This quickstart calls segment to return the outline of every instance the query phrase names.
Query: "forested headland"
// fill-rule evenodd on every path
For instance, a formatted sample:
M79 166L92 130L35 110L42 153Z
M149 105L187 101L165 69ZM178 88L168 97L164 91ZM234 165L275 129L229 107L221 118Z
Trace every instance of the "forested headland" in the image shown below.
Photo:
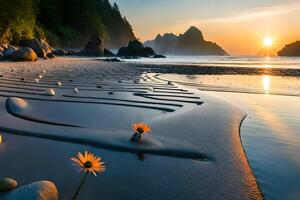
M123 17L117 4L112 4L107 0L0 0L0 43L18 44L19 40L24 39L40 38L44 39L54 46L67 47L81 47L85 45L92 35L99 35L103 39L105 46L112 48L117 48L128 44L129 41L135 39L135 37L131 26L125 17Z

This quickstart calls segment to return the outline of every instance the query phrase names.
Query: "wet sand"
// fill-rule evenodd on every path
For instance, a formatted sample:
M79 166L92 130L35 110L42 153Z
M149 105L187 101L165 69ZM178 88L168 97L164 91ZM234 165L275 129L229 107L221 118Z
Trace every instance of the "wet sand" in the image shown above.
M154 75L132 64L124 63L107 63L100 61L76 58L57 58L53 60L40 61L33 63L23 63L1 62L0 93L0 129L3 133L3 142L0 146L0 157L2 161L0 167L0 177L13 177L22 185L41 180L51 180L57 185L61 199L70 199L82 176L69 159L79 151L87 150L103 158L108 168L100 177L89 176L80 194L79 199L239 199L259 199L263 198L249 165L240 140L240 125L246 114L237 107L196 90L174 83L160 80ZM143 121L150 124L153 131L144 137L142 144L134 144L129 141L132 134L130 127L136 121ZM48 87L55 89L55 96L46 95ZM80 91L77 95L73 91L75 87ZM139 159L139 154L144 154L144 160ZM40 78L37 84L35 78ZM0 193L1 198L6 194Z

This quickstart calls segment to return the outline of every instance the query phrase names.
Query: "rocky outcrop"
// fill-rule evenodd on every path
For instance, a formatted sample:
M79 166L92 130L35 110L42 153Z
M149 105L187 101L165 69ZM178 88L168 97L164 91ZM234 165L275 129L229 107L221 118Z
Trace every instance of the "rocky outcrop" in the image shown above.
M55 50L48 44L43 40L41 39L29 39L27 40L20 40L19 42L19 46L22 47L28 47L34 50L38 57L45 58L47 58L47 54Z
M37 60L37 56L34 50L28 47L24 47L26 48L22 48L16 51L11 55L11 59L14 61L35 61Z
M41 181L39 182L35 182L18 188L12 191L5 194L3 200L58 200L58 191L54 183L53 183L49 181Z
M154 56L155 54L154 50L150 47L144 47L142 43L137 40L132 40L134 41L130 41L127 47L124 47L120 48L117 54L119 56L132 56L147 57Z
M295 56L300 56L300 41L297 41L293 43L287 45L277 53L279 57L280 56L292 56L290 57L294 56L297 57Z
M162 54L195 55L228 55L220 46L215 43L211 42L205 40L201 31L197 27L191 26L185 33L178 36L172 33L167 33L162 36L159 34L154 40L146 41L144 44L153 48L157 54Z
M103 56L104 52L104 49L102 39L101 40L100 36L93 36L86 46L85 47L80 53L81 55L90 56L97 56L95 57Z
M1 179L0 182L0 191L9 191L15 189L18 185L17 181L13 179L9 178L3 178L5 179Z

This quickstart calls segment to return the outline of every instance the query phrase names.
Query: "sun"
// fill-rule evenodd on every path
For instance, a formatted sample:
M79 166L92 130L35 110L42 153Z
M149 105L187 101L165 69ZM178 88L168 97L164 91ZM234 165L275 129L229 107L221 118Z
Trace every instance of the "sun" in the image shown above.
M267 38L264 38L263 43L264 46L268 48L272 46L273 44L273 39L269 37L265 37Z

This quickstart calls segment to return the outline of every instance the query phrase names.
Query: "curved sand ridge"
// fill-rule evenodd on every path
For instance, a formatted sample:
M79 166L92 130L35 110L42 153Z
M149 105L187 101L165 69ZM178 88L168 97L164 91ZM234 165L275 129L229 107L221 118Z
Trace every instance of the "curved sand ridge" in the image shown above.
M123 199L125 194L127 199L236 199L263 199L248 164L240 142L239 129L241 122L245 116L244 112L229 104L203 94L197 90L189 89L173 83L157 79L154 74L150 74L125 63L105 63L96 61L67 58L33 63L2 63L0 82L0 130L10 133L4 137L7 141L4 152L0 151L0 158L6 159L5 166L24 166L24 172L18 178L25 182L47 176L47 171L38 173L39 169L48 169L49 177L57 184L63 199L68 199L72 197L68 180L76 185L80 177L73 174L68 158L74 153L87 148L103 157L108 166L107 172L99 179L88 179L92 182L82 193L82 199L97 199L101 194L104 199ZM131 124L138 121L148 122L154 130L143 137L143 144L130 143L129 139L132 135ZM0 175L9 172L13 176L19 173L20 169L11 167L5 170L3 165L0 169ZM23 155L40 161L38 165L28 162L24 163ZM146 159L141 163L133 154L145 153ZM47 88L54 88L56 96L44 95ZM49 167L49 162L44 162L45 156L53 159L48 160L56 167ZM62 167L56 170L59 156ZM42 74L40 79L38 84L33 80ZM78 88L79 94L73 92L74 87ZM61 86L57 85L57 81L61 81ZM105 188L99 192L99 187Z
M95 145L100 147L107 148L114 150L130 152L137 153L149 153L153 154L169 156L195 159L202 160L208 160L208 157L198 150L197 147L190 144L179 141L167 139L160 136L154 137L149 136L143 140L141 144L136 144L129 141L128 137L126 137L126 132L119 131L115 131L107 134L102 134L100 133L103 137L96 140L90 141ZM56 117L49 117L52 113L46 109L42 109L36 105L31 101L26 100L19 98L11 97L6 100L6 107L8 112L14 116L18 117L25 120L52 125L71 127L76 127L85 128L74 124L66 123L67 119L63 119L60 123L59 121L55 121ZM51 134L50 138L56 138L55 133ZM49 107L48 103L42 105L45 107ZM66 134L65 136L64 140L68 140L68 136ZM61 112L61 114L69 112L66 110ZM115 135L113 137L109 136L113 134ZM78 138L79 143L81 138ZM72 111L75 112L76 108ZM83 141L87 143L87 140Z
M154 81L152 76L140 77L139 79L136 71L130 72L124 77L122 70L102 71L98 72L93 69L81 69L75 68L66 72L57 74L55 69L53 72L30 73L28 70L7 70L3 72L0 81L0 95L8 97L5 104L8 113L20 119L33 123L37 123L50 126L61 126L65 128L96 129L99 133L97 139L94 137L82 139L80 135L71 137L67 134L55 133L44 133L32 131L25 133L33 136L44 137L82 143L91 143L97 146L114 150L137 153L145 153L201 160L208 160L209 156L202 153L200 149L186 141L182 140L180 141L175 138L166 138L161 135L150 134L145 137L142 144L138 145L130 142L130 124L144 118L147 121L154 119L164 114L174 112L179 109L192 106L200 106L203 102L189 91L161 81ZM46 95L45 90L51 87L57 92L56 96L52 97ZM78 87L80 92L78 95L71 92L74 87ZM39 78L38 84L32 81L37 78ZM66 80L64 73L69 73ZM131 77L134 81L127 81ZM58 80L62 85L56 84ZM68 77L73 77L72 82ZM2 85L7 89L1 89ZM110 95L106 92L114 92ZM193 98L196 101L188 101ZM118 121L117 125L113 123ZM81 78L85 76L89 78ZM113 115L108 112L115 113ZM24 129L20 132L24 133Z

